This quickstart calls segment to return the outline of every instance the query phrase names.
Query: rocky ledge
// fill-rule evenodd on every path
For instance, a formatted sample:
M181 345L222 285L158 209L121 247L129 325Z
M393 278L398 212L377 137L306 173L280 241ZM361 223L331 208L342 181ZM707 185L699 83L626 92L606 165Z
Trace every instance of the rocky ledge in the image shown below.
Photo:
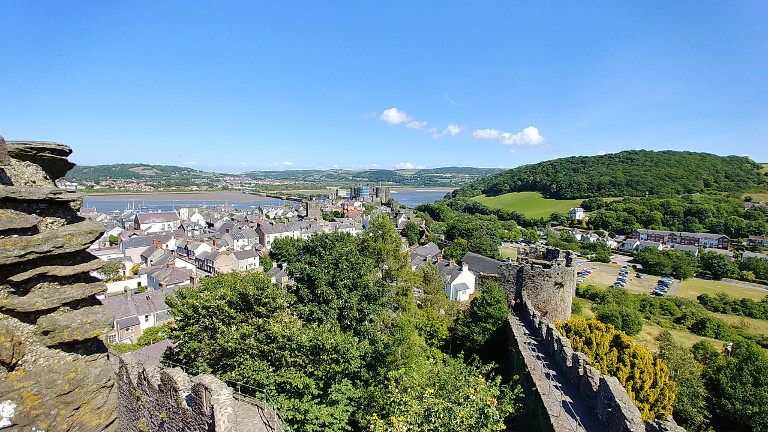
M100 268L101 262L85 249L104 232L100 227L78 217L76 212L82 204L82 196L56 188L55 180L64 176L74 165L66 159L72 150L65 145L47 142L5 141L0 136L0 403L3 409L0 430L21 430L111 431L116 429L117 401L113 370L100 337L112 324L111 312L95 304L94 295L107 290L102 283L92 279L89 273Z

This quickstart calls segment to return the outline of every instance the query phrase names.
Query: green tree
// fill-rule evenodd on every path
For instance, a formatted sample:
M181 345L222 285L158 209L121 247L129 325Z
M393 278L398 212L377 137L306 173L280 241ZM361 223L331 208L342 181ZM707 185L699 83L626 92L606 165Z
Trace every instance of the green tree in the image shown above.
M380 271L385 281L392 282L399 280L403 277L409 265L408 256L402 249L402 243L394 225L387 215L380 213L372 217L367 230L359 236L360 253L367 257Z
M659 345L659 352L658 357L668 366L670 373L670 379L675 382L678 390L673 406L673 415L676 421L690 431L703 431L707 429L709 413L705 404L706 393L701 375L701 365L697 363L691 351L679 345L672 337L668 330L664 330L656 338Z
M711 275L715 279L720 279L734 276L736 272L736 268L728 256L713 252L703 252L700 256L701 267L703 271Z
M389 372L381 384L372 389L372 401L366 421L366 430L374 432L406 431L479 432L501 431L505 429L504 420L516 411L515 398L521 395L520 388L502 385L499 378L490 374L490 366L464 364L460 361L446 356L441 356L435 359L420 362L411 369L402 369Z
M124 266L122 262L116 261L109 261L103 265L101 269L98 270L99 275L105 280L120 280L123 276L123 272Z
M480 295L472 300L468 309L458 316L454 331L457 348L468 354L479 354L487 356L488 353L483 352L485 346L505 323L510 312L506 296L500 287L494 281L489 281L481 290Z
M108 238L109 244L113 246L119 244L119 236L111 235Z
M318 323L331 322L335 323L344 330L367 331L366 327L371 324L374 317L384 310L388 285L375 273L371 260L361 254L353 237L345 233L332 233L330 234L315 234L301 243L296 251L296 261L287 265L287 272L296 283L289 288L301 307L300 314L305 320Z
M454 240L452 244L445 248L443 256L448 259L452 259L456 261L456 262L460 262L469 249L467 241L460 237Z
M265 255L259 257L259 262L264 272L266 272L270 270L273 266L273 262L269 255L265 254Z
M705 384L709 394L707 399L711 407L712 419L712 426L717 430L760 431L768 430L768 357L762 349L752 342L748 341L738 341L733 344L731 357L720 355L705 368L703 374Z
M200 371L265 389L276 404L282 416L297 430L314 431L345 431L349 429L349 421L358 408L359 393L358 384L364 367L360 341L350 333L341 332L334 324L312 324L304 322L290 311L292 299L283 288L272 284L267 276L261 273L236 274L235 272L203 279L199 288L182 288L176 291L176 298L168 297L171 314L178 318L174 327L169 330L169 336L178 344L165 354L168 359Z
M601 307L595 308L596 318L603 323L612 325L616 328L630 335L635 335L641 332L643 326L641 317L638 311L624 306L620 306L616 304L611 304Z
M408 221L404 227L401 233L407 240L409 245L413 246L418 243L419 237L419 230L417 225L412 221Z

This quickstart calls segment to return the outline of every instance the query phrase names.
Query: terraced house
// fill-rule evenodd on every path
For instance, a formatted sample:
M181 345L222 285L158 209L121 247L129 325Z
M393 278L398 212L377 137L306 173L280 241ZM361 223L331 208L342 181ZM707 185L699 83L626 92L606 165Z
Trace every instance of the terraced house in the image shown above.
M705 248L728 249L730 242L730 238L722 234L680 232L659 230L639 229L634 231L631 237L641 241L650 241L660 243L668 247L675 245L686 245Z

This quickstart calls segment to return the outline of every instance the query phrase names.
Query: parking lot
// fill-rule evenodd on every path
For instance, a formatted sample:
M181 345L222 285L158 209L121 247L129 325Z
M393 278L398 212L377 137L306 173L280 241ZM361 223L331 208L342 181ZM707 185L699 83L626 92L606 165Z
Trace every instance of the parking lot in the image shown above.
M583 277L576 277L584 282L577 282L583 285L591 284L606 288L615 283L617 279L621 265L619 264L595 263L585 260L578 260L576 264L582 264L577 269L588 268L593 270L593 274ZM628 265L627 283L624 288L631 293L650 295L657 284L659 277L651 275L646 275L641 279L636 277L637 272Z

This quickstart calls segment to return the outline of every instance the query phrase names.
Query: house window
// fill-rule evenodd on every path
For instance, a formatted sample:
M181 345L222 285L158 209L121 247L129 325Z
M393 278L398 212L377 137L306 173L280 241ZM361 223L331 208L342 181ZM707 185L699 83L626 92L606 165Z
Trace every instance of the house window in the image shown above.
M107 343L116 343L117 341L117 335L115 334L108 334L107 337Z
M132 333L134 328L133 326L129 327L124 328L124 332L127 333Z
M145 322L149 322L150 318L150 315L145 315Z

